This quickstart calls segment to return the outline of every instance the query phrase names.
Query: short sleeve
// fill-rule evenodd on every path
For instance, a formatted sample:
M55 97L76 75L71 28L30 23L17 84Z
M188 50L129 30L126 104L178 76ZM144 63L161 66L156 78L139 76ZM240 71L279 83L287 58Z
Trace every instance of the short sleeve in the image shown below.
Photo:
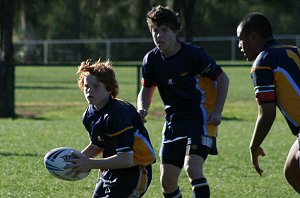
M154 74L153 70L154 68L153 61L154 57L151 55L151 51L144 56L142 68L142 86L149 88L154 85L155 85L154 78Z
M275 86L273 70L271 64L272 66L272 61L269 53L261 53L253 64L251 70L251 78L253 82L255 93L256 99L258 103L276 102L275 101L276 96L275 93Z
M199 47L198 49L198 53L197 57L199 58L199 63L197 64L201 66L197 69L199 74L200 73L203 76L210 78L212 80L216 80L218 77L222 72L221 66L217 64L213 57L206 52L203 47Z

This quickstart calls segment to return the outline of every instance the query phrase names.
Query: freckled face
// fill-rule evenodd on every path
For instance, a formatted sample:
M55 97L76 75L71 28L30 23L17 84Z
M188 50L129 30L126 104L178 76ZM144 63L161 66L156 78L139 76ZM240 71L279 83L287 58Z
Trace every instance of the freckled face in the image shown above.
M106 90L106 89L105 85L101 82L97 80L97 78L93 75L89 75L85 77L84 78L84 91L83 89L84 95L88 103L93 105L99 109L103 107L108 101L110 97L111 92Z

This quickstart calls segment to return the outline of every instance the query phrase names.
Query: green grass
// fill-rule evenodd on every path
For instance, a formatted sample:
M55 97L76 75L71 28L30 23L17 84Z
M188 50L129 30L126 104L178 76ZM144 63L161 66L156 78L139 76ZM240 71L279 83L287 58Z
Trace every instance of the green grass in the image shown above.
M97 171L92 171L89 177L79 181L71 182L56 179L48 173L43 164L43 157L48 151L54 148L64 146L72 147L79 150L83 149L88 142L88 136L81 122L81 116L86 107L86 102L76 83L77 78L76 73L77 67L24 67L18 66L16 70L16 113L20 116L16 119L0 119L0 163L1 167L0 176L0 197L55 197L59 198L72 197L91 197L94 188L97 175ZM226 67L224 68L230 79L230 86L228 98L224 110L223 121L219 129L218 145L219 155L209 157L205 165L205 174L210 184L211 192L211 197L245 198L270 197L299 197L286 182L283 176L282 171L286 155L294 139L282 117L279 113L269 135L263 145L267 156L260 159L261 166L265 171L263 176L259 177L251 166L248 147L253 129L257 111L248 67ZM162 104L156 92L146 126L149 130L152 142L157 154L161 143L161 130L163 122ZM136 68L121 68L117 67L116 72L120 87L120 98L125 99L135 104L136 96ZM161 188L159 182L159 160L153 167L153 179L149 189L144 197L148 198L161 197ZM191 197L191 187L183 171L180 177L180 186L184 197Z

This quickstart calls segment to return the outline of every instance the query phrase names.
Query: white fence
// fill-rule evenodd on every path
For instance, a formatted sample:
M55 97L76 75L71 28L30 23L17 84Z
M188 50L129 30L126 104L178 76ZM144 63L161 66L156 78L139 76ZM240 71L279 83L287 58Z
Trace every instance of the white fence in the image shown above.
M153 42L151 38L124 38L120 39L117 38L113 39L80 39L72 40L68 39L58 40L33 40L19 41L14 43L15 57L16 64L41 64L45 65L50 64L77 64L80 62L89 58L96 59L100 58L105 59L110 59L114 61L141 61L145 53L154 47ZM202 46L217 60L244 60L238 48L238 42L236 36L211 36L209 37L195 37L193 41L194 44ZM295 45L300 46L300 35L275 35L275 37L281 44Z

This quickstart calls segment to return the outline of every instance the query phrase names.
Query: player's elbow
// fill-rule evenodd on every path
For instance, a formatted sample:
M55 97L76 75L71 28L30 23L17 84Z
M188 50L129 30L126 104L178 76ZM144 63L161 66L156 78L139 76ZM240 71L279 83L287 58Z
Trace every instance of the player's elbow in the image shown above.
M123 168L129 168L135 165L134 164L133 154L129 152L127 152L125 153L119 154L120 158L121 158L120 160L122 163Z
M225 72L222 72L221 77L222 83L224 87L226 87L227 90L229 86L229 79Z

